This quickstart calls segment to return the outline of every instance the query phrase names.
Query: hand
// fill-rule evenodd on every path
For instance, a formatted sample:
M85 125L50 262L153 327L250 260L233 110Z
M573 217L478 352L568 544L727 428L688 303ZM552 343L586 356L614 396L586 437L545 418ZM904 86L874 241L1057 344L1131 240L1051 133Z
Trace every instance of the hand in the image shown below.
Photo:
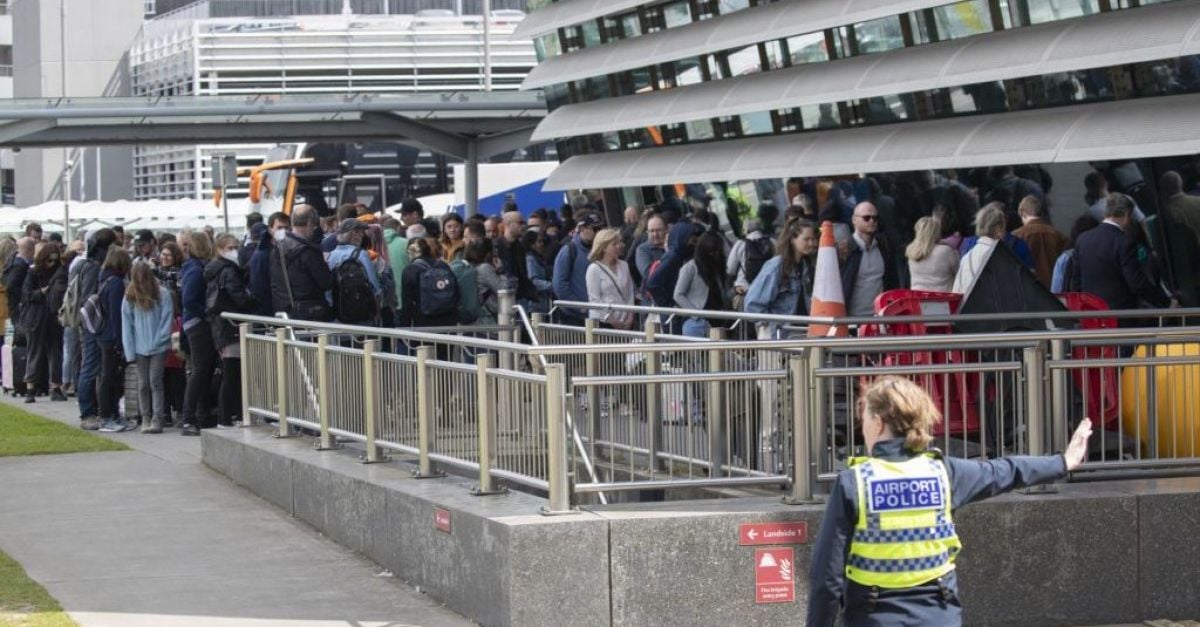
M1075 431L1069 444L1064 454L1064 458L1066 463L1066 468L1068 472L1072 471L1081 465L1086 456L1088 440L1092 434L1093 430L1093 426L1090 418L1084 418Z

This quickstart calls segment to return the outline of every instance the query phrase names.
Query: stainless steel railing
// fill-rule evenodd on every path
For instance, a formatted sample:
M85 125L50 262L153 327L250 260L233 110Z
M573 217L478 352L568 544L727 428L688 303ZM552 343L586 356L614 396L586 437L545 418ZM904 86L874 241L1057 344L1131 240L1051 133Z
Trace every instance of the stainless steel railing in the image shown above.
M293 425L319 432L323 448L344 440L362 442L365 461L382 461L386 451L416 455L420 474L432 474L438 465L479 473L479 493L495 492L501 481L549 495L549 511L565 511L586 495L636 490L788 487L790 501L810 501L861 446L856 419L861 386L884 373L912 378L929 391L943 412L936 443L948 454L973 458L1061 451L1073 426L1086 414L1101 424L1091 459L1080 474L1196 470L1200 465L1200 327L1031 331L985 334L765 340L726 339L723 329L714 329L707 339L667 335L652 318L638 331L556 325L518 311L496 330L515 340L523 329L536 340L534 344L408 329L376 329L230 315L242 325L246 416L279 421L282 435Z

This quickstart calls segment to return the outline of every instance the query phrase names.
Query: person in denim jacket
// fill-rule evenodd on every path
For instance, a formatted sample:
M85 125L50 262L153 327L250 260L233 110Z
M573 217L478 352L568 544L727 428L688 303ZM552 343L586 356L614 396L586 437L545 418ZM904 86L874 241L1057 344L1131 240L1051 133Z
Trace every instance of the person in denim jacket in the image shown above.
M794 218L785 225L776 245L777 255L766 262L746 293L744 308L747 313L760 313L784 315L807 315L810 307L818 241L818 234L815 224L802 218Z

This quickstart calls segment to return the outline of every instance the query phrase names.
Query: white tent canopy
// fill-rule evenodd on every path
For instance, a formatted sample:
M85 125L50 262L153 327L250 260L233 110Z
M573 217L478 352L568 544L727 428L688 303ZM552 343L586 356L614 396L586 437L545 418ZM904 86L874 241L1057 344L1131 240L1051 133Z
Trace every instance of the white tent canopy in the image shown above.
M223 231L224 215L222 208L215 206L212 200L183 199L175 200L119 201L106 202L96 201L70 203L70 219L72 231L92 230L104 227L120 225L127 229L148 229L154 231L177 231L186 227L196 228L210 225L219 231ZM0 208L0 233L21 233L27 223L38 222L46 232L61 232L64 214L63 201L51 201L27 208ZM239 231L244 230L244 217L250 210L248 201L241 199L229 199L230 230Z

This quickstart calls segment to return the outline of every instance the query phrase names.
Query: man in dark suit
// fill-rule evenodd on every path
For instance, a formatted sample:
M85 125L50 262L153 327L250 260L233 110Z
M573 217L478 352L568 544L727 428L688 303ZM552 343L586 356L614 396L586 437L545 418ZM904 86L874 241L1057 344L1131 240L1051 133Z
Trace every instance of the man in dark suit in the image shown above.
M1154 284L1147 275L1138 259L1136 242L1125 231L1133 215L1135 204L1131 198L1121 193L1111 193L1106 198L1105 219L1099 226L1080 235L1076 243L1073 274L1080 289L1103 298L1112 310L1137 309L1142 301L1156 307L1178 307L1178 302L1162 288ZM1122 319L1122 326L1131 326L1136 323L1130 319Z

